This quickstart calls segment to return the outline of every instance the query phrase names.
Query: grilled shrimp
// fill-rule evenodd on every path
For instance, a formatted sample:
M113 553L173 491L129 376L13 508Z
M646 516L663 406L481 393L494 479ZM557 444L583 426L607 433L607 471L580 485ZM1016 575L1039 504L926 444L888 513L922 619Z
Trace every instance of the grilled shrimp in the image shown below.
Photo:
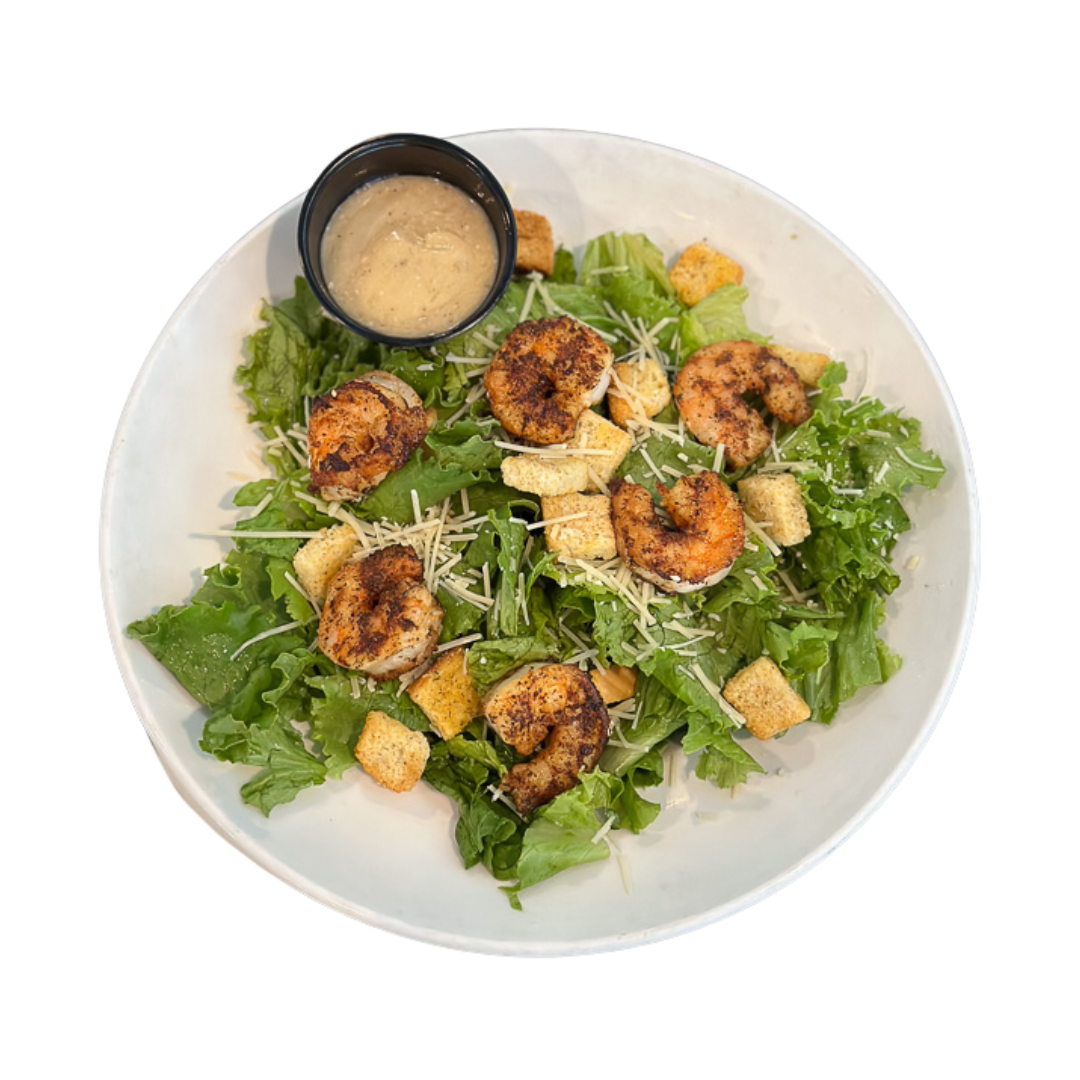
M743 512L736 496L716 472L703 472L678 480L670 490L662 483L658 483L662 504L674 523L674 528L667 527L658 514L649 491L643 486L616 479L611 486L612 517L618 554L634 573L667 592L688 592L713 585L725 576L743 549L745 533Z
M330 581L319 624L318 643L323 653L340 666L361 672L379 681L389 680L422 664L432 653L438 640L445 611L423 583L423 566L412 546L396 545L380 549L358 560L347 562Z
M493 414L510 434L538 445L549 445L567 441L573 436L578 417L588 408L602 399L609 385L613 360L612 350L595 331L567 316L522 322L504 339L485 373L485 385Z
M587 673L572 665L556 664L523 668L496 686L483 700L483 714L504 741L520 753L529 755L541 747L531 760L511 767L502 784L523 817L575 785L580 774L594 768L609 738L610 717L597 688Z
M317 490L329 501L357 500L362 498L388 475L405 464L428 432L427 418L419 396L407 383L387 372L373 371L339 387L313 401L308 429L312 491Z
M768 348L745 341L720 342L700 349L691 356L675 380L674 394L677 407L687 427L698 440L710 446L723 445L726 458L736 467L744 466L758 457L770 444L773 435L759 414L747 404L742 395L746 393L760 394L772 414L787 424L802 424L812 413L804 388L796 372Z

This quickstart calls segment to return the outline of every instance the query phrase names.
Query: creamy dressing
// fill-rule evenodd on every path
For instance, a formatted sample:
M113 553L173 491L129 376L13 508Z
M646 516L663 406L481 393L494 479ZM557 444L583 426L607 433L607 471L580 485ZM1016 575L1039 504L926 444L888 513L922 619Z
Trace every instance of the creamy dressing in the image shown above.
M428 176L395 176L373 181L350 195L332 215L321 241L321 260L330 294L346 314L374 331L400 337L421 337L446 331L470 315L483 303L495 281L499 252L493 226L481 206L457 187Z

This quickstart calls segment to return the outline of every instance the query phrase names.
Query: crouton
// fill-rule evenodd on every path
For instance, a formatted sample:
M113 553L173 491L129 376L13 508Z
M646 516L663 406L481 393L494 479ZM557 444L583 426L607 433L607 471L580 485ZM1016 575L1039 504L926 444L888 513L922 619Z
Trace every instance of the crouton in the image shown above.
M768 347L770 351L795 370L801 382L805 385L812 387L816 387L830 359L826 354L802 351L787 347L770 344Z
M323 529L299 549L293 559L293 565L299 583L311 599L321 606L325 601L329 582L356 551L358 540L356 532L347 523Z
M702 241L691 245L685 249L669 272L669 277L680 300L688 306L693 306L710 294L726 284L742 284L744 271L740 265Z
M556 523L544 525L548 549L570 558L608 560L618 555L611 515L611 500L606 495L569 494L542 497L542 518ZM561 521L557 519L580 514L587 515L570 521Z
M618 427L591 410L586 410L578 420L573 437L566 445L569 452L576 449L603 450L607 453L575 456L554 449L551 456L526 454L505 458L501 464L502 478L508 486L540 496L553 496L585 491L596 492L602 489L590 474L595 475L603 485L608 483L633 444L633 438Z
M722 691L724 697L745 719L747 728L758 740L766 740L809 718L811 710L804 700L795 692L778 667L770 658L762 656L727 680Z
M514 209L514 214L517 231L517 248L515 264L515 270L522 273L538 271L546 276L553 272L554 266L555 248L551 225L547 218L534 212Z
M617 666L613 666L606 669L597 669L592 671L590 675L599 692L605 704L612 704L624 701L633 696L636 684L636 669Z
M587 469L606 485L610 482L619 466L633 445L633 438L620 428L591 410L586 410L579 419L573 436L568 445L570 449L608 450L606 455L589 454L583 457ZM602 488L587 474L587 484L579 489L594 493Z
M505 458L501 464L502 479L509 486L518 490L542 496L560 495L584 490L589 480L589 464L585 457L555 457L547 458L537 455L523 454Z
M355 756L367 773L379 784L395 792L408 791L420 780L430 752L428 741L422 733L413 731L397 720L380 711L373 711L367 714L363 730L355 748Z
M470 675L465 646L458 646L439 655L427 671L412 682L407 689L408 696L419 706L442 739L449 739L459 734L480 711L480 701Z
M778 546L789 546L800 543L810 535L811 530L800 486L794 476L789 473L770 474L760 474L738 481L737 488L745 512Z
M660 413L671 401L671 391L666 373L656 359L648 358L644 360L614 364L612 371L612 384L607 395L607 404L612 421L625 429L633 416L644 416L650 419Z

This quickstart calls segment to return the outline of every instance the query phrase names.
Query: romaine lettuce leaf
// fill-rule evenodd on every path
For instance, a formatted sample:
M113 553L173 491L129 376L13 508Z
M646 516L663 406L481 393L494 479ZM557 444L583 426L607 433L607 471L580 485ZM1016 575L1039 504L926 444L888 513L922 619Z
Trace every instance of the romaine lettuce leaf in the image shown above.
M248 361L238 368L236 376L251 404L249 421L260 424L266 437L273 437L275 425L285 431L293 424L304 422L304 399L324 393L345 380L373 367L378 358L378 346L325 317L317 300L304 279L296 277L294 296L275 305L264 304L261 315L266 325L247 339Z
M569 251L559 249L553 276L516 278L480 327L431 350L392 349L360 338L325 317L302 278L292 298L264 307L265 326L250 337L237 379L250 403L250 418L269 438L305 422L308 400L376 366L402 377L440 417L418 452L351 512L366 520L413 521L415 491L423 510L461 492L474 516L489 518L461 548L463 568L486 570L499 603L487 613L441 588L443 642L478 630L486 636L468 650L470 672L481 695L526 662L566 659L585 645L598 650L598 662L632 665L639 671L633 722L621 720L595 771L525 821L492 792L519 756L476 721L454 740L434 739L424 780L458 802L456 838L465 866L484 864L518 906L520 891L570 867L608 857L608 844L596 836L604 821L637 832L651 824L661 809L641 792L663 780L663 747L680 740L701 779L728 788L761 771L711 691L750 661L769 654L811 707L813 720L828 722L851 694L889 678L900 663L879 637L886 596L900 580L890 560L896 537L911 526L900 500L912 485L935 487L945 470L937 456L921 448L919 424L875 400L845 401L843 364L831 363L821 380L812 418L796 430L780 424L773 460L793 461L813 529L806 541L777 555L753 540L723 582L702 592L653 604L647 640L637 626L641 613L620 594L554 560L539 533L532 537L519 519L539 516L539 499L503 486L498 472L502 457L483 396L468 404L480 368L456 360L484 362L522 317L568 314L596 328L620 355L659 347L676 364L696 349L719 340L767 341L746 324L746 288L727 285L688 310L676 297L660 250L641 234L607 233L586 245L579 272ZM291 561L303 538L244 537L186 605L168 606L129 627L208 711L201 744L208 754L261 770L241 788L244 799L264 812L356 764L352 751L369 710L380 709L420 731L430 730L422 712L392 682L368 691L366 680L339 669L314 648L315 611L292 582ZM306 498L308 476L298 457L281 453L272 463L276 477L243 486L234 502L261 512L235 526L239 532L311 532L336 523ZM715 452L687 437L683 445L656 435L635 448L618 470L656 494L659 477L713 467ZM717 636L689 646L671 622L678 613L687 627L708 626ZM731 483L760 469L761 462L722 475ZM678 423L673 405L656 420ZM292 622L290 630L251 641Z
M365 678L339 671L331 675L310 677L306 684L315 691L310 706L312 738L321 745L330 777L339 778L347 769L357 764L354 752L368 713L375 711L383 712L414 730L427 731L431 729L425 715L406 694L396 694L397 681L378 684L374 690L369 689Z
M513 902L517 902L520 891L571 867L608 858L609 846L597 837L605 812L615 814L615 806L624 789L622 781L599 770L581 775L577 785L538 809L525 831L520 855L515 868L517 884L505 890Z
M414 515L412 492L416 491L422 511L439 503L445 498L482 481L493 481L503 455L492 441L484 438L479 427L473 421L464 421L429 433L423 444L402 468L392 473L355 508L356 515L367 521L387 520L401 524L412 522Z
M289 623L286 598L277 595L265 558L255 552L233 551L224 563L207 570L205 582L186 606L170 605L128 627L128 635L143 642L195 699L211 710L199 745L222 760L264 767L261 773L242 787L243 798L267 813L275 805L290 800L305 787L321 783L326 772L322 763L307 751L291 721L302 713L296 683L315 658L308 648L310 633L299 627L254 640Z
M679 321L680 359L684 361L696 350L718 342L743 340L766 344L770 339L752 331L747 324L743 310L743 305L748 297L748 290L741 285L727 284L714 291L689 309L682 312Z
M493 744L482 738L482 724L474 723L461 736L434 743L424 774L425 782L458 802L459 814L455 830L455 839L466 869L481 861L498 881L514 878L526 825L507 802L492 800L488 788L498 784L512 760L509 749L503 746L503 758Z

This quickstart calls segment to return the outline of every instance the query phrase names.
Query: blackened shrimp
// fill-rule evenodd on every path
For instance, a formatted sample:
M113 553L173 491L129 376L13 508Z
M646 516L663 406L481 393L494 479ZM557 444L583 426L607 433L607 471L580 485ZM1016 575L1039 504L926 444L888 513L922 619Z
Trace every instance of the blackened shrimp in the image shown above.
M713 585L725 576L743 549L745 536L743 512L736 496L716 472L702 472L678 480L670 490L662 482L657 485L663 506L675 525L671 528L661 519L648 489L640 485L617 480L611 485L611 508L617 548L620 556L635 574L667 592L688 592Z
M521 323L504 339L485 373L485 384L492 412L508 433L538 445L550 445L567 441L573 436L578 418L585 410L602 399L610 382L613 354L607 343L593 330L568 316Z
M537 808L574 786L581 774L594 768L607 742L610 725L609 713L590 675L573 665L555 664L523 669L496 686L483 701L483 714L502 739L521 754L536 754L529 761L512 766L501 785L508 792L520 814L527 816Z
M805 390L795 370L766 347L745 341L730 341L713 344L695 352L678 374L674 387L675 404L687 427L698 440L710 446L723 446L725 456L732 465L741 468L755 459L770 445L772 434L759 413L744 400L743 395L749 393L760 395L769 411L784 423L796 425L808 420L811 410Z
M318 643L323 653L340 666L364 674L379 681L389 680L420 665L431 655L437 643L444 616L443 608L424 584L422 563L411 546L396 545L377 550L361 559L346 563L331 579L319 622Z
M406 382L387 372L373 371L341 386L313 401L308 428L312 488L329 501L358 500L406 462L428 433L427 419L420 398Z

